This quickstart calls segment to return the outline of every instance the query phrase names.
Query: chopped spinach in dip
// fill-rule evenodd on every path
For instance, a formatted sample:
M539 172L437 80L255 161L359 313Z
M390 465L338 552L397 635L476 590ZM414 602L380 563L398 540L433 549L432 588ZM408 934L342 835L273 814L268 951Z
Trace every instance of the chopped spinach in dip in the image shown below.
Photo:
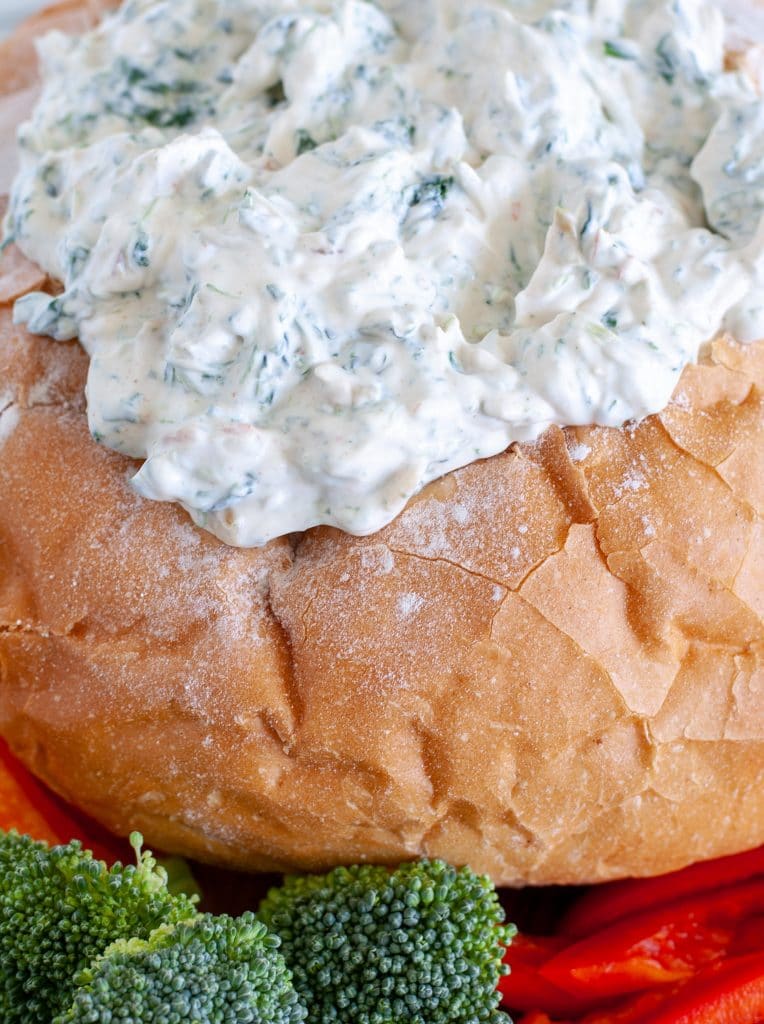
M149 498L180 502L198 523L232 545L250 546L322 523L363 535L387 524L427 481L558 424L620 424L664 408L683 368L720 329L747 340L764 336L762 273L764 190L764 110L751 82L724 66L724 18L716 3L689 0L130 0L113 16L80 40L53 33L40 44L45 82L39 105L20 133L22 160L6 225L7 234L66 287L58 297L35 293L17 303L17 320L61 340L78 336L91 358L88 386L89 424L96 440L145 462L133 482Z

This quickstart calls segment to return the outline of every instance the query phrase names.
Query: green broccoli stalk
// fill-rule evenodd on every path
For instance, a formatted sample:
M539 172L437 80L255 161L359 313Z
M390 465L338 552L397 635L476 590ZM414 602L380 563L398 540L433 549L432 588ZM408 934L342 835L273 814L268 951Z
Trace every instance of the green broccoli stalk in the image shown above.
M149 853L141 853L142 838L136 833L130 838L137 855L137 865L116 864L110 869L75 841L53 848L13 832L0 834L0 1019L6 1024L47 1024L71 1005L75 990L74 978L118 938L146 938L162 924L172 924L196 916L195 899L166 890L167 874Z
M250 912L238 917L202 915L195 920L158 928L148 940L121 940L113 944L91 967L78 975L79 987L70 1010L55 1020L54 1024L89 1024L111 1020L123 1024L210 1024L226 1022L233 1024L300 1024L306 1016L292 984L291 974L278 950L279 942Z
M512 926L502 926L503 912L491 881L466 868L456 869L438 860L407 863L392 872L383 867L363 866L336 869L325 876L291 877L267 895L257 916L282 940L282 950L300 997L307 1007L309 1024L506 1024L508 1018L498 1010L497 982L503 973L502 956L515 931Z

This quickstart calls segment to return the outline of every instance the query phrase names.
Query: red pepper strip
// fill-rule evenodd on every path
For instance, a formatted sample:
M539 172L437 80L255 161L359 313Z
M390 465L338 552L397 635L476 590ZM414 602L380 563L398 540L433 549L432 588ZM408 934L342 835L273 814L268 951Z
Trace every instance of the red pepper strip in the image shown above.
M0 775L2 792L0 796L0 828L6 831L13 829L52 844L63 843L76 838L82 841L85 848L92 850L95 857L111 863L118 859L133 860L134 856L127 844L106 832L103 828L76 809L66 804L33 776L10 751L5 741L0 738Z
M615 1007L610 1007L575 1019L579 1024L645 1024L645 1015L666 1001L666 991L641 993L638 997L629 999L626 1003L621 1002ZM537 1011L526 1015L520 1020L518 1024L575 1024L570 1020L564 1021L550 1018L548 1014Z
M549 1013L566 1016L578 1016L602 1003L602 998L587 998L574 995L559 988L542 976L536 968L523 964L517 964L511 968L511 973L500 980L499 986L502 996L502 1005L511 1012L531 1011L541 1006Z
M642 1018L640 1024L760 1024L764 1019L764 952L749 956L730 959L702 973L661 1004L658 1009Z
M645 1024L646 1015L666 1000L666 990L645 992L629 999L626 1003L621 1003L616 1007L588 1015L579 1019L579 1024Z
M652 878L613 882L592 887L573 905L564 918L560 928L562 934L580 938L635 912L640 912L658 904L673 902L690 894L715 889L749 879L757 875L764 875L764 846L750 851L692 865L677 872Z
M566 946L565 939L554 936L538 936L520 932L515 935L507 948L504 960L512 967L519 963L526 965L537 966L547 961L556 953Z
M59 843L62 837L55 831L34 804L30 803L26 794L12 774L7 771L4 764L0 760L0 828L6 831L13 829L53 844Z
M617 1006L604 1009L575 1019L575 1024L654 1024L652 1014L665 1008L678 989L673 988L668 990L650 991L631 998L626 1002L620 1002ZM562 1020L550 1018L548 1014L537 1011L522 1017L518 1024L574 1024L572 1019ZM665 1020L661 1019L660 1024L688 1024L684 1021L675 1022L672 1017ZM697 1024L716 1024L715 1018L702 1018ZM741 1024L750 1024L745 1019ZM718 1024L726 1024L723 1020ZM696 1024L694 1020L690 1024Z
M764 951L764 915L760 914L746 919L736 930L733 942L728 952L729 956L741 956Z
M580 1024L760 1024L764 1019L764 952L749 956L729 959L705 969L688 982L668 989L643 993L616 1008L607 1009L577 1018ZM522 1018L520 1024L571 1024L571 1021L553 1021L547 1014L536 1011Z
M699 897L694 896L620 921L599 933L571 945L539 968L540 973L558 987L577 995L619 996L655 985L685 979L707 964L724 956L733 942L736 931L747 918L764 913L764 879L756 879Z
M588 998L574 995L559 988L539 973L539 968L563 948L564 941L558 938L531 936L521 933L513 939L504 956L504 962L510 966L510 973L500 979L499 988L502 995L502 1004L512 1012L533 1011L541 1007L548 1013L570 1016L578 1016L602 1003L601 997Z

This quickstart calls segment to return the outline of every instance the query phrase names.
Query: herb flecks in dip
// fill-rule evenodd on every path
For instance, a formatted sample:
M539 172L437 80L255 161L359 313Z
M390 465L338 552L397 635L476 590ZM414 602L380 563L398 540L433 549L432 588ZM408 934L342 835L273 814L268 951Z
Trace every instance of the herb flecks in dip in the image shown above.
M363 534L387 524L425 482L557 424L619 424L664 408L683 368L720 328L746 340L763 336L760 221L764 200L764 112L750 82L724 68L724 19L714 3L647 0L551 3L540 0L316 0L134 0L80 41L53 34L42 43L46 87L31 121L21 130L22 162L6 227L24 251L66 284L62 296L33 294L18 302L17 317L33 331L81 340L91 357L88 398L91 433L109 447L146 460L134 484L147 497L180 502L198 523L232 544L250 545L323 522Z

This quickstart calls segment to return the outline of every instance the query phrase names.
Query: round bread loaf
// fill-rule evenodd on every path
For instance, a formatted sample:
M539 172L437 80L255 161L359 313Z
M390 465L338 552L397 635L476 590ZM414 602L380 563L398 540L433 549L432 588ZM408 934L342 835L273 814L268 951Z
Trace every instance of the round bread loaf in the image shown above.
M135 465L91 441L84 416L85 355L78 346L33 337L12 324L12 299L42 282L40 273L12 250L0 268L0 731L29 766L59 792L120 833L138 827L151 844L170 851L246 869L312 869L365 860L392 862L424 854L470 864L504 884L587 882L657 872L764 843L764 343L744 346L727 337L716 339L700 365L686 368L672 403L663 413L622 429L559 429L432 483L385 531L362 539L324 527L253 550L234 550L195 528L179 508L142 501L128 486ZM29 86L31 70L17 69L5 92Z

